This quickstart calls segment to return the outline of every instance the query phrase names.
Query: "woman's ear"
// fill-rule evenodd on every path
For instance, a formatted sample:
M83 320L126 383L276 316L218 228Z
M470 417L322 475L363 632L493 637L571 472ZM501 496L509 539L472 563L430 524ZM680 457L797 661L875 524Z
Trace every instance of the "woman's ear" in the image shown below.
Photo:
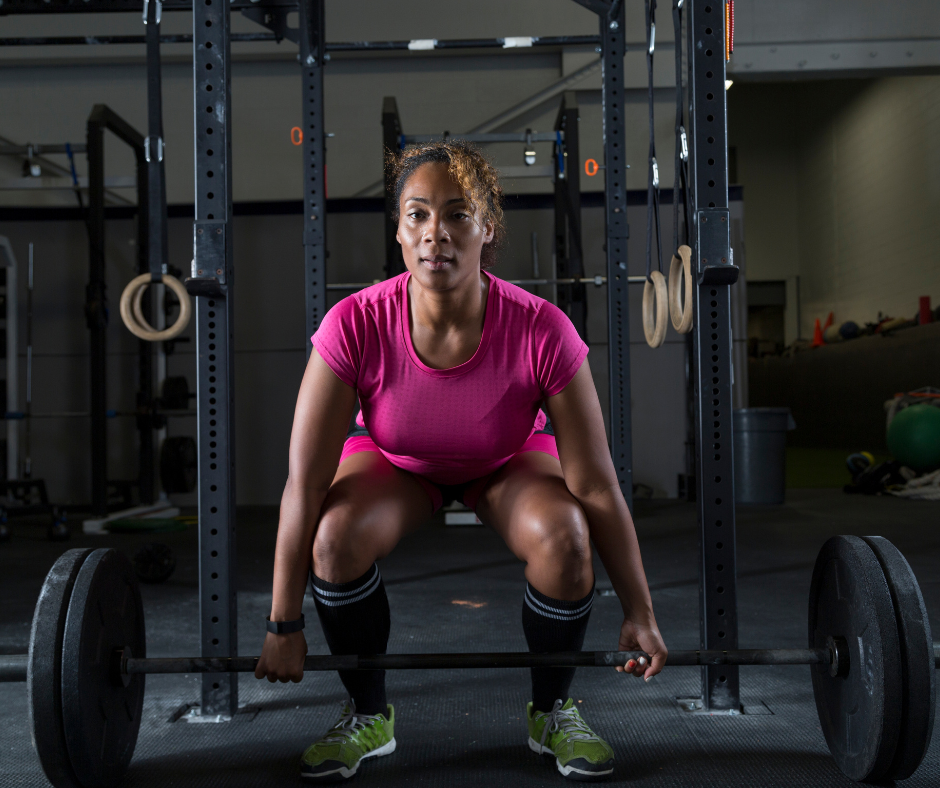
M494 238L495 234L495 226L492 220L487 220L483 226L484 234L483 243L488 244L492 242Z

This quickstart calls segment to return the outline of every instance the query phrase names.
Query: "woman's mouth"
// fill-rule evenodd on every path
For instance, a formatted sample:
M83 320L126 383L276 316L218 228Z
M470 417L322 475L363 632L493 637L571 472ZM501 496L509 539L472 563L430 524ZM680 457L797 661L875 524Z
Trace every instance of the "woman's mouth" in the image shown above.
M421 258L421 262L432 271L439 271L444 270L447 266L453 262L453 258L442 256L434 256L430 257Z

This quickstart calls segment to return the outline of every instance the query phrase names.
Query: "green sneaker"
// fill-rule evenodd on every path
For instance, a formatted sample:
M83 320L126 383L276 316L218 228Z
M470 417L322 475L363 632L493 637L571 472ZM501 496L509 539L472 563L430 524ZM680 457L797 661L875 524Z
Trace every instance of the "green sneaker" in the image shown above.
M304 752L301 761L301 777L327 782L340 781L354 775L363 759L390 754L397 748L394 736L394 708L389 703L386 715L357 715L352 701L343 704L341 717L327 733Z
M530 749L539 754L550 754L555 756L558 770L565 777L576 780L593 780L602 779L612 774L614 754L610 746L593 732L584 721L571 698L563 705L560 699L556 701L551 712L534 711L531 701L527 706L527 717L529 736L528 742Z

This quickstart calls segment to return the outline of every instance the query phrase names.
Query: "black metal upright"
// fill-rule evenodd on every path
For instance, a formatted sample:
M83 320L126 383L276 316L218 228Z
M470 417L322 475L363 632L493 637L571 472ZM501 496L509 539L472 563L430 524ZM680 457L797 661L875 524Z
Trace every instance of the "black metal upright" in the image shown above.
M231 161L230 6L226 0L204 0L193 4L195 183L195 210L193 276L189 292L196 293L198 442L199 448L199 553L201 652L203 657L225 657L237 655L237 630L235 569L235 481L233 345L233 262ZM228 718L237 711L237 675L207 674L202 680L201 715Z
M145 207L147 203L147 168L144 152L144 137L106 105L94 105L86 124L86 145L89 179L88 206L86 215L89 244L89 279L86 288L85 315L90 334L90 425L92 514L105 517L108 510L107 394L107 344L108 306L105 261L105 192L104 131L109 130L134 150L136 161L138 204ZM146 236L139 224L138 251ZM146 225L146 217L139 215L139 223Z
M564 93L555 124L555 131L561 133L554 146L555 244L556 274L558 278L580 278L584 276L582 241L579 136L579 110L575 91ZM566 312L583 340L587 342L587 312L586 289L584 284L558 285L558 306Z
M701 644L703 649L737 649L738 643L736 584L736 552L732 442L732 353L730 287L738 274L731 261L727 183L727 162L724 19L724 0L690 0L688 42L691 146L691 187L694 210L693 261L698 281L694 294L693 365L695 372L695 423L698 515L701 532L701 583L700 594ZM702 700L706 711L740 711L738 668L734 666L702 667Z
M385 213L386 277L390 278L404 272L405 268L400 245L396 239L397 224L392 218L395 212L395 200L393 192L394 185L389 168L387 166L384 171L385 193ZM385 155L397 154L401 147L402 128L396 100L391 95L383 98L382 114L383 146Z
M326 312L326 183L323 96L323 71L326 51L325 47L324 0L299 0L299 27L303 98L304 212L304 234L306 339L305 345L308 358L312 348L309 339L315 331Z
M632 432L630 402L631 392L629 349L629 315L627 249L629 230L627 219L624 99L625 12L622 1L576 0L599 14L602 66L602 110L605 159L605 246L608 282L608 331L611 450L618 481L627 504L632 509Z

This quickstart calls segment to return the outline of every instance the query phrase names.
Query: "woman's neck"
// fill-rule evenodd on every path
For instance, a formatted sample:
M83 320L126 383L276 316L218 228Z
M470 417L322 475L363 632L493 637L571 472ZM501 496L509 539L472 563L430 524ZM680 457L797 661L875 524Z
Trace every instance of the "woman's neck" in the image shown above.
M466 285L443 291L437 291L423 288L412 275L408 283L409 321L413 348L422 362L433 369L450 369L469 361L481 345L490 280L481 273L479 278L469 277Z
M423 288L413 275L408 279L411 326L437 334L446 334L456 331L475 328L481 332L484 318L489 284L488 278L480 272L479 278L469 276L467 281L452 289L440 291Z

